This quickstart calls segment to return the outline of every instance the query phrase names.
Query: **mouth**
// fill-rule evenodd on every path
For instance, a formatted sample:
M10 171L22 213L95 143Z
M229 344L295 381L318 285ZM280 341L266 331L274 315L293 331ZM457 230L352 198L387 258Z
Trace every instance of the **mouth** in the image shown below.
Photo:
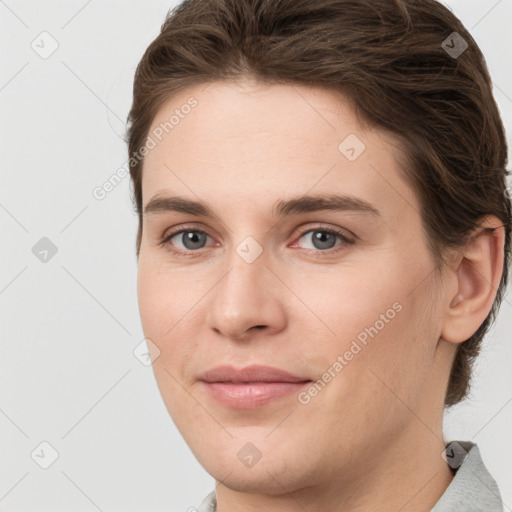
M237 409L253 409L298 392L304 387L310 384L312 380L301 376L295 375L283 370L267 366L254 365L236 370L233 366L220 366L207 371L200 375L199 380L208 395L224 406Z

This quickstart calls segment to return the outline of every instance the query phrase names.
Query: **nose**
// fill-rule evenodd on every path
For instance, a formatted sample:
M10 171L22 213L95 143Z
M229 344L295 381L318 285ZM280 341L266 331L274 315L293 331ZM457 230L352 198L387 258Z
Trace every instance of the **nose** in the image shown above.
M209 328L228 339L238 341L246 341L262 335L266 336L279 332L285 328L286 318L284 302L286 289L268 265L269 261L263 252L256 260L248 263L234 251L227 271L210 293L210 300L208 305L207 322Z

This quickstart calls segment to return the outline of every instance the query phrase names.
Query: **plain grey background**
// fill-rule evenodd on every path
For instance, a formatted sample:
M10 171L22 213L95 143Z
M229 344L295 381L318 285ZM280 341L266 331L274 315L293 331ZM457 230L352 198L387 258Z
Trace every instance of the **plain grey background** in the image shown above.
M148 44L156 37L167 11L179 2L74 0L65 2L0 0L1 63L0 68L0 221L3 244L0 268L1 346L0 369L0 510L4 512L184 511L197 504L213 489L214 480L201 468L178 433L163 404L151 369L140 362L132 353L143 339L136 296L135 215L132 210L128 177L99 201L92 192L127 162L127 150L121 137L130 105L133 71ZM473 440L479 444L486 465L497 480L508 511L512 510L512 371L512 294L507 295L497 323L488 336L477 369L471 398L446 415L445 439ZM512 0L452 0L445 2L468 27L486 56L511 147L512 143L512 71L510 65Z

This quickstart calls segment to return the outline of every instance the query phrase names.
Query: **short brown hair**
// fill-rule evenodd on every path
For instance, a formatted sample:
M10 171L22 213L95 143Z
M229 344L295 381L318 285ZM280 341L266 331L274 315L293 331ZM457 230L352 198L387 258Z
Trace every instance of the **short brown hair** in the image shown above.
M507 145L502 121L492 93L492 84L484 57L475 41L455 15L436 0L185 0L168 14L159 34L146 50L135 72L132 107L129 114L127 138L135 208L140 218L135 251L139 254L142 230L142 158L134 158L146 143L150 127L159 108L173 95L189 87L204 83L254 77L261 82L308 85L338 91L351 100L361 121L393 132L406 159L402 164L404 176L418 193L424 227L435 262L442 264L445 248L461 248L484 215L495 215L502 221L505 231L505 266L493 306L488 316L473 336L458 346L447 389L445 404L452 405L461 401L469 393L472 364L479 352L482 339L496 315L508 280L511 222L510 199L507 190ZM458 48L460 55L450 53L449 48Z

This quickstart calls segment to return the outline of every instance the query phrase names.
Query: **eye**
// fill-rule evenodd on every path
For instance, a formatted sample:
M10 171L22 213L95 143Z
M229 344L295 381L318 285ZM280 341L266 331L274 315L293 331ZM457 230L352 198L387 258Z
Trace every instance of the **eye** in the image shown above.
M185 253L188 251L197 252L198 250L203 248L209 235L203 231L195 229L180 229L182 230L167 235L162 241L162 245L170 245L173 249L177 248L176 252Z
M314 253L324 253L335 252L343 249L348 245L352 244L356 241L349 237L342 231L334 228L330 228L316 227L316 228L305 231L300 235L299 240L304 239L310 241ZM341 241L337 246L336 244L337 240ZM296 245L296 242L292 247Z
M326 228L322 226L316 226L315 228L300 232L298 240L309 239L312 246L310 251L315 255L321 255L327 253L333 253L345 249L347 245L355 244L355 240L347 235L344 231L332 227ZM181 229L165 235L161 241L161 245L167 247L174 253L185 256L195 256L200 254L202 249L205 247L210 236L203 231L198 229L181 227ZM296 242L289 247L298 246Z

